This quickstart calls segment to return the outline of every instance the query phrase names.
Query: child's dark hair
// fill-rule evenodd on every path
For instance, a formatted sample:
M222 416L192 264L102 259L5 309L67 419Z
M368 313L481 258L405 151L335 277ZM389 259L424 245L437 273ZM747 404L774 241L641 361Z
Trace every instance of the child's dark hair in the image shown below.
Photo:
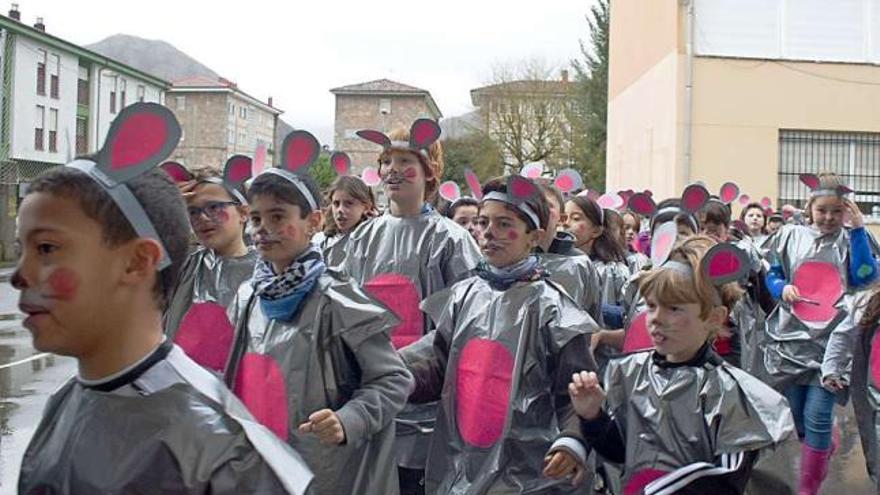
M220 179L222 182L223 176L222 170L209 166L199 166L190 170L194 180L200 183L206 183L211 184L211 182L206 182L207 179ZM228 186L224 184L223 187L232 202L240 203L240 200L228 192ZM234 189L245 197L246 197L244 183L238 187Z
M159 168L125 182L127 186L146 212L167 252L171 265L158 273L156 283L153 288L154 298L160 310L164 310L169 296L176 284L181 267L187 256L190 232L190 225L184 202L177 188L165 172ZM28 187L27 194L44 193L76 201L85 215L101 225L105 244L114 247L139 237L124 214L106 191L93 179L80 170L68 167L57 167L44 172Z
M451 219L455 216L455 213L459 207L470 206L479 207L479 203L476 199L466 196L464 196L453 202L448 205L446 211L446 216Z
M746 216L750 210L756 209L760 211L764 220L762 228L767 226L768 218L765 209L760 203L755 202L751 202L744 207L741 212L740 216L740 220L745 221Z
M622 220L618 213L613 226L606 222L606 217L611 216L605 214L597 202L586 196L574 196L568 200L579 208L592 223L603 228L601 235L595 239L591 247L591 252L587 253L592 259L604 262L625 262L626 258L625 248L618 238Z
M248 190L248 201L252 202L257 195L269 195L276 199L299 207L301 219L305 217L313 211L308 201L300 191L298 187L288 180L278 175L271 173L263 173L256 178ZM308 189L317 205L317 209L322 209L322 200L318 186L314 179L305 174L297 174L297 176Z
M534 198L530 199L525 202L537 214L539 221L539 228L546 229L549 219L549 204L543 194L538 194ZM507 194L507 180L503 177L498 177L490 180L483 185L482 192L484 196L491 192L499 192ZM530 219L521 211L512 205L504 203L505 207L526 223L528 232L535 230ZM532 182L531 179L524 179Z
M677 198L669 198L660 202L657 206L657 212L650 220L650 228L652 235L656 227L668 222L673 221L680 226L686 226L695 233L699 232L699 221L695 216L688 213L681 209L681 201Z
M565 202L564 197L562 193L558 188L554 186L552 182L547 179L543 179L536 181L542 193L546 196L550 196L554 198L557 203L560 211L564 209Z
M714 199L709 201L703 209L703 223L712 223L717 225L721 225L726 227L730 225L731 221L731 212L728 206L716 199Z
M355 200L364 204L367 209L364 215L359 221L359 223L368 218L367 213L374 209L376 205L375 197L371 188L364 183L361 179L353 176L339 176L331 185L326 192L324 200L328 207L332 204L333 198L333 194L338 191L342 191L346 193ZM328 237L335 236L338 232L338 228L332 214L325 215L328 219L325 223L324 234Z

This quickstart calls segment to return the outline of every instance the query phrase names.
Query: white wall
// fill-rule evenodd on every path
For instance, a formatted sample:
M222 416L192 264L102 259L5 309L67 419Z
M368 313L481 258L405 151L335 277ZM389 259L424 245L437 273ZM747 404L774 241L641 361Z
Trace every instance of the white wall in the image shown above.
M90 75L91 97L90 126L90 150L94 151L101 147L111 124L121 109L121 91L124 80L126 84L126 106L138 101L137 94L137 86L142 84L145 88L145 102L163 103L163 89L142 80L107 69L101 70L100 66L94 64ZM118 80L116 95L116 113L111 113L110 96L114 89L114 83Z
M14 77L12 91L12 110L11 158L40 161L51 163L64 163L74 155L75 141L75 125L77 102L78 60L76 56L53 49L34 40L19 35L15 37L14 58ZM44 151L34 150L34 137L36 109L37 104L45 107L44 137ZM46 49L48 61L46 72L46 96L38 95L36 86L39 49ZM51 98L51 75L52 54L60 55L59 88L59 99ZM58 109L57 152L49 152L50 109Z
M708 55L759 58L880 64L880 0L694 0L696 17L695 32L695 47L697 55Z

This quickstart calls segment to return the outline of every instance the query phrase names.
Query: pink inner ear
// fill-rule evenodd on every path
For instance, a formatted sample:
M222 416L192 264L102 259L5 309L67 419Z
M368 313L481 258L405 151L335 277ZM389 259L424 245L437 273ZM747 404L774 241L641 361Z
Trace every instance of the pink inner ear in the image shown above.
M475 199L480 200L482 199L482 187L480 183L479 179L476 174L469 170L465 171L465 179L468 185L471 190L471 194L473 195Z
M252 167L252 174L255 176L262 172L265 166L265 162L267 157L267 147L265 143L261 141L257 147L254 155Z
M441 196L448 201L454 201L460 198L461 195L459 187L456 183L451 181L447 181L440 185L439 192Z
M740 191L738 186L734 183L728 182L723 185L720 192L720 196L723 203L731 203L736 200L739 195Z
M652 200L648 196L643 193L637 193L632 196L628 202L629 208L639 215L648 216L653 214L655 207Z
M532 164L524 167L522 170L520 175L527 178L531 179L540 178L543 172L543 167L538 164Z
M604 194L596 201L598 205L604 209L613 208L615 202L613 196L610 194Z
M361 177L365 184L372 187L377 185L381 182L381 178L377 170L373 167L366 167L363 171Z
M524 199L535 193L535 186L530 182L519 177L514 177L510 182L510 192L513 197L519 199Z
M708 274L712 279L733 274L741 269L741 260L736 254L730 251L718 251L708 263Z
M341 176L347 174L350 168L350 159L347 154L343 153L334 153L331 158L331 162L337 174Z
M290 141L287 150L287 159L286 166L289 171L294 172L309 165L313 162L319 151L315 146L315 141L308 136L294 137Z
M626 330L623 348L623 353L630 353L637 352L653 348L653 344L648 331L647 322L647 313L643 311L635 316Z
M739 203L744 206L750 203L751 199L748 195L744 194L742 195L741 195L739 199Z
M228 165L226 181L232 184L239 184L245 181L251 177L252 161L249 157L240 156L233 159L232 163Z
M428 120L420 120L414 124L411 133L412 140L417 146L426 147L433 143L439 136L440 132L439 125L435 122Z
M772 204L771 198L765 197L761 199L761 205L765 208L769 208Z
M227 316L225 308L215 303L194 303L182 319L174 340L190 358L204 367L222 373L225 367L231 349L234 333L234 329Z
M159 115L152 113L142 113L132 115L121 125L113 138L110 150L110 170L123 170L142 163L161 151L168 137L168 122Z
M501 438L510 404L510 395L513 376L514 358L508 349L498 342L482 338L475 338L468 341L462 350L456 368L456 387L455 391L456 423L461 437L468 445L479 448L489 448Z
M818 189L820 183L819 177L813 174L801 174L799 177L802 183L803 183L812 190Z
M694 212L700 209L708 199L709 195L707 190L703 187L698 185L691 185L686 188L682 196L682 205L686 211Z
M176 182L184 182L188 181L192 179L192 177L186 169L181 164L174 162L166 162L160 167Z
M561 175L555 179L555 183L556 187L562 192L567 193L574 189L574 181L572 177L567 175Z
M870 369L870 375L873 381L872 386L876 389L880 389L880 328L875 328L874 334L871 338L871 348L869 361Z
M424 326L424 317L419 307L421 299L418 290L413 282L408 277L394 273L379 274L364 285L364 289L369 295L388 307L401 322L391 330L391 338L393 346L397 349L407 346L422 337Z
M811 304L800 302L792 305L792 310L795 316L805 322L828 322L836 316L839 310L834 306L844 293L844 286L837 268L831 263L820 261L808 261L799 266L792 277L792 284L797 287L802 297L820 303L818 304Z
M265 426L285 442L288 438L288 404L286 387L284 375L279 365L272 356L253 353L247 353L243 357L238 367L234 388L235 395L239 397L257 421Z
M657 264L664 262L668 257L674 245L676 237L675 233L671 232L663 232L658 229L658 233L652 241L651 251L652 255L651 257Z

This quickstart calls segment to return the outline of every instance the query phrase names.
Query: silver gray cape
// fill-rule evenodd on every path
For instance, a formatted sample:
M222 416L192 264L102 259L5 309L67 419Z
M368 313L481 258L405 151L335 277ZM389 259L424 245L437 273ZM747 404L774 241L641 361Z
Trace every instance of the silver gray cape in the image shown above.
M419 302L433 294L471 276L481 257L476 243L467 230L433 210L415 217L396 217L387 213L363 223L350 234L344 270L372 296L383 290L381 302L394 312L402 322L391 334L396 347L401 348L429 332L433 325L418 309ZM431 428L432 430L436 406L428 404L407 406L400 416L397 428L398 441L396 447L399 465L416 469L425 467Z
M227 316L227 308L233 301L240 285L251 278L258 256L252 247L245 256L234 258L225 258L218 255L212 250L203 247L190 254L181 270L180 278L163 317L164 329L168 338L174 341L196 362L215 372L222 373L228 359L234 332L232 323Z
M305 493L312 478L310 471L296 453L254 420L220 380L194 362L175 346L163 360L159 361L132 382L107 393L84 387L74 377L51 397L23 459L19 484L19 494L119 494L142 493L185 494Z
M640 473L652 470L671 472L698 462L714 464L721 455L772 448L789 438L795 431L793 419L786 400L780 394L750 375L726 363L662 368L652 361L653 351L644 351L611 361L605 374L604 387L607 392L605 408L616 421L624 426L622 433L626 444L624 486Z
M425 300L422 306L436 324L434 361L428 366L416 366L417 390L425 388L427 397L440 392L441 401L427 466L426 493L467 494L537 492L544 493L568 493L574 490L569 480L552 481L541 474L544 457L561 435L583 449L578 420L567 396L567 385L573 372L595 369L588 348L589 334L597 330L595 323L560 287L549 281L521 282L506 290L494 290L484 279L473 277Z
M393 419L405 403L413 379L390 344L387 332L398 322L392 315L341 274L328 269L318 279L315 287L303 302L293 321L287 322L266 318L250 284L243 284L231 309L238 323L235 349L227 374L227 381L257 419L290 444L302 456L315 474L314 489L318 494L367 493L395 494L399 491L393 444L395 431ZM325 408L334 410L344 429L346 440L342 445L322 445L315 434L298 432L298 426L306 422L311 414Z

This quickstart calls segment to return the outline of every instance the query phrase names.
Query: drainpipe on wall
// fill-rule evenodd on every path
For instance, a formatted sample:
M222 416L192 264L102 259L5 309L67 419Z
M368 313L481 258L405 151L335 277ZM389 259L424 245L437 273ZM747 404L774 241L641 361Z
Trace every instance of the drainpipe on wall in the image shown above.
M694 39L694 19L695 15L694 4L694 0L685 0L687 9L686 26L686 75L685 92L684 165L684 185L690 184L691 179L693 119L693 72L694 49L693 45Z

